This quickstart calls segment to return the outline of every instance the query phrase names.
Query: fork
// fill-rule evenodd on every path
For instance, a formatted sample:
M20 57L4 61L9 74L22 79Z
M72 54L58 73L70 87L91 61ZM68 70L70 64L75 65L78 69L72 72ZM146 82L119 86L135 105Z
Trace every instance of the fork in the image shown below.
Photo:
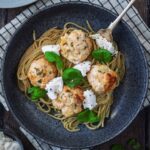
M127 6L119 16L112 22L110 24L108 27L109 28L103 29L101 29L97 32L104 37L109 41L113 40L112 39L112 33L113 31L120 21L125 14L133 4L136 0L131 0Z

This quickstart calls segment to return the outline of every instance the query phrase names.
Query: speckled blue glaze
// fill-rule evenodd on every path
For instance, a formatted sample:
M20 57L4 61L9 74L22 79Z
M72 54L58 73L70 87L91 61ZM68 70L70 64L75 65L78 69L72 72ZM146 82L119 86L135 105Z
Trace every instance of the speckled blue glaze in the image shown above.
M73 3L65 3L61 5L57 5L53 7L49 7L31 17L25 24L21 26L11 40L8 47L3 68L3 85L8 105L10 109L18 121L24 128L35 136L50 144L68 148L71 147L75 148L88 147L100 144L105 142L113 138L123 131L132 121L136 116L140 109L144 99L146 92L147 88L148 76L147 66L142 47L140 45L138 40L132 31L125 23L121 22L115 30L113 34L114 38L123 54L125 55L126 61L126 74L124 79L120 86L116 90L114 96L114 101L110 118L107 120L104 128L93 131L89 130L82 125L80 132L70 133L64 129L62 124L58 121L53 119L47 115L39 111L34 104L30 102L18 88L16 76L17 66L21 57L25 51L33 42L32 34L34 29L36 32L38 38L41 34L50 28L56 26L62 28L64 24L69 21L75 22L83 26L86 26L86 20L88 20L95 31L101 28L105 28L117 17L105 9L97 6L93 6L86 4L77 3Z

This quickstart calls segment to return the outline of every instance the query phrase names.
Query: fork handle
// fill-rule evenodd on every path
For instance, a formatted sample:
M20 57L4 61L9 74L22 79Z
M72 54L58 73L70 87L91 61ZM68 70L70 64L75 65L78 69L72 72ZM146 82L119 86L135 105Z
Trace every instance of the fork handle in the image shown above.
M120 21L125 14L132 5L136 0L131 0L130 2L120 15L115 19L115 21L110 24L108 28L109 29L113 31L114 29Z

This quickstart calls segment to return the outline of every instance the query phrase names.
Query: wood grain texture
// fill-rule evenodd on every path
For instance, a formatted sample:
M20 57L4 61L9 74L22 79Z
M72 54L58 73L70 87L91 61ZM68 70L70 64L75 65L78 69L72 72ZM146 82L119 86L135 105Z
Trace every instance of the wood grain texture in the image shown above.
M125 150L130 150L130 148L127 144L127 142L130 138L134 138L138 140L142 146L142 149L140 150L145 150L145 140L144 136L145 130L145 117L146 113L144 109L143 111L139 112L141 113L139 114L128 128L118 136L112 140L104 144L93 148L92 150L111 150L111 146L114 144L121 144L125 146Z
M150 25L149 22L150 24L149 19L149 14L150 16L149 12L149 8L150 9L148 5L148 4L150 1L150 0L136 0L135 4L133 5L136 7L144 21L146 22L146 24Z
M7 10L5 9L0 9L0 27L3 27L7 22Z

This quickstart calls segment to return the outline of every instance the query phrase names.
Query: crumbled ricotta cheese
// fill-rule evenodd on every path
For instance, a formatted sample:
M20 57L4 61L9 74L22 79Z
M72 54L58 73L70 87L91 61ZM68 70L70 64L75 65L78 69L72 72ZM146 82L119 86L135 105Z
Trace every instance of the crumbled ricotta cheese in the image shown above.
M55 78L46 84L46 88L45 89L47 92L48 97L52 100L58 99L57 98L58 95L61 91L62 93L63 87L63 81L62 77L57 77Z
M54 52L59 55L60 55L60 45L58 44L56 45L46 45L42 46L42 51L43 53L48 52Z
M115 54L115 52L116 52L114 47L112 43L108 41L107 40L107 39L103 37L99 34L93 34L95 35L91 35L91 38L95 40L96 40L96 44L101 48L103 48L107 50L113 54Z
M73 68L78 69L81 73L84 78L89 70L90 71L91 66L91 62L89 61L85 61L81 63L74 66Z
M93 91L91 90L88 90L84 91L84 95L83 93L85 100L84 98L83 105L84 109L89 108L90 110L94 108L97 104L96 99L96 97Z
M18 142L15 141L10 138L6 137L1 131L0 134L0 150L21 150L21 147Z

